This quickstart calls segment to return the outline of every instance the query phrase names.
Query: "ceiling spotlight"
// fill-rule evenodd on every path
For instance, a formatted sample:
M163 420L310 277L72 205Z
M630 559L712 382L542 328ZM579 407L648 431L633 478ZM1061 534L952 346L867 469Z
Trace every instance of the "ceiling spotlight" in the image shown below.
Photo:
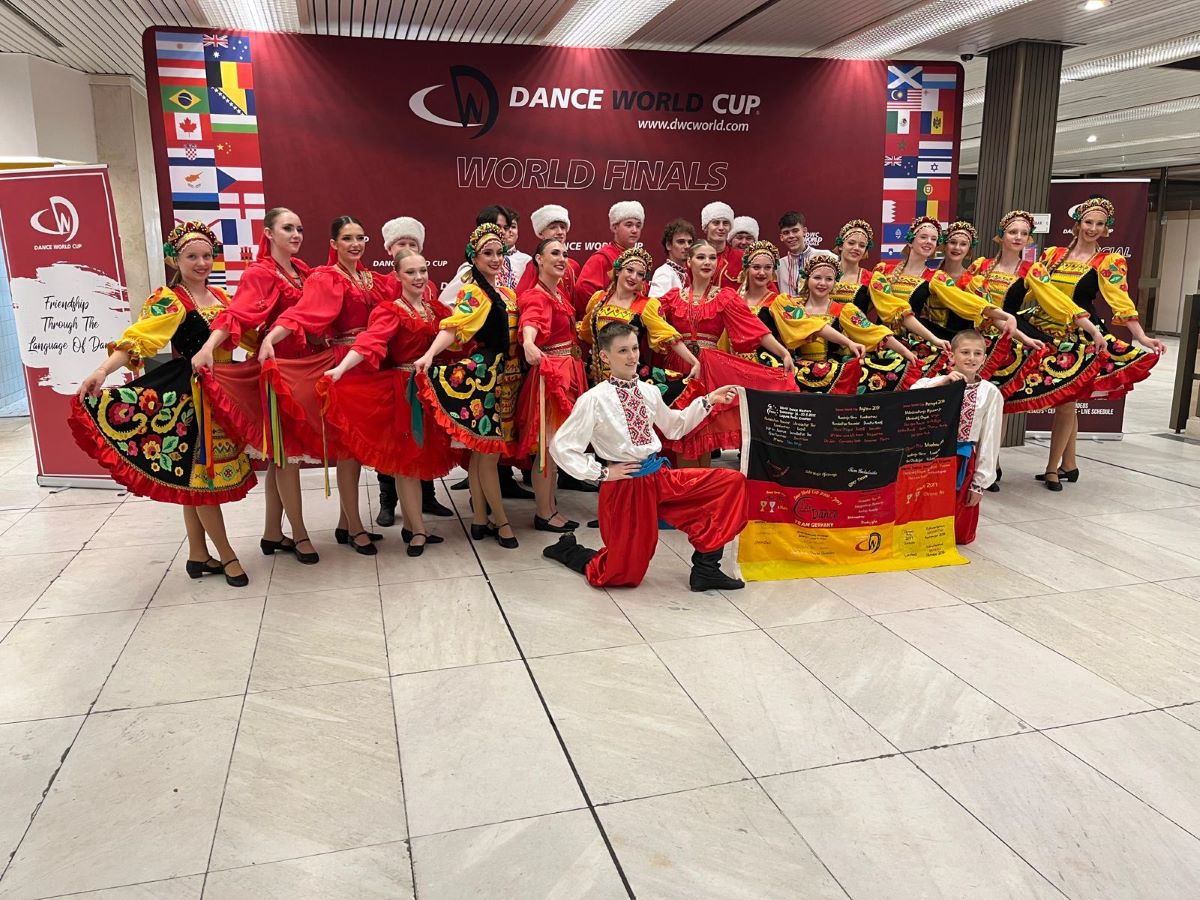
M1098 139L1096 134L1091 134L1087 136L1086 141L1088 143L1095 143Z
M1086 12L1098 11L1109 6L1112 0L1085 0L1078 5L1080 9Z

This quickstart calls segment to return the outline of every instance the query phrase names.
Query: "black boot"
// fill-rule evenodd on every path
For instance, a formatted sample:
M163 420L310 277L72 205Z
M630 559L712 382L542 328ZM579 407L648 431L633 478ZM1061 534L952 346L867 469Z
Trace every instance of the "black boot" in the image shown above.
M584 574L588 563L599 551L579 545L573 534L564 534L556 544L546 547L543 551L543 556L559 562L580 574Z
M397 500L396 484L394 476L382 473L376 473L379 486L379 499L380 509L376 518L376 523L381 526L388 527L394 525Z
M534 494L523 487L515 480L511 465L501 464L498 469L501 495L505 499L513 499L530 500L534 499Z
M421 484L422 488L422 508L423 514L441 517L452 517L455 513L437 500L433 481L422 480Z
M1000 492L1000 483L1002 476L1002 471L998 466L994 482L985 489L987 492Z
M599 488L597 484L580 481L571 476L564 471L559 470L557 482L557 488L560 490L571 490L585 492L598 492Z
M719 565L723 551L719 549L708 553L696 551L692 554L692 568L689 580L689 586L692 591L703 591L711 589L722 590L737 590L745 587L744 581L730 577L721 571Z

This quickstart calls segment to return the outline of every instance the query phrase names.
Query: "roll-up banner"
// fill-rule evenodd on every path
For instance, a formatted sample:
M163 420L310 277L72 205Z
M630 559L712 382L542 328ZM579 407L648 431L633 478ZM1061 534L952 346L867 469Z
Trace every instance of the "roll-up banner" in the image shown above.
M106 166L84 166L0 171L0 236L7 268L30 409L38 471L38 483L45 486L70 485L118 488L105 471L79 448L67 427L70 400L82 381L104 357L107 342L119 336L130 323L130 306L125 284L120 244ZM129 375L113 374L107 383L118 384Z

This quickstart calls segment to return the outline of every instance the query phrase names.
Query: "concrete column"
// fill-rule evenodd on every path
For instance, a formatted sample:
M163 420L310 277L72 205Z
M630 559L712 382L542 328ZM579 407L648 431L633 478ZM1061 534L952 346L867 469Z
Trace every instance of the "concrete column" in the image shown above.
M1023 40L989 51L977 183L976 224L982 237L981 253L989 253L990 239L1001 216L1010 209L1021 208L1034 212L1048 212L1049 189L1053 163L1063 45ZM1025 440L1025 415L1006 415L1003 446L1020 446Z

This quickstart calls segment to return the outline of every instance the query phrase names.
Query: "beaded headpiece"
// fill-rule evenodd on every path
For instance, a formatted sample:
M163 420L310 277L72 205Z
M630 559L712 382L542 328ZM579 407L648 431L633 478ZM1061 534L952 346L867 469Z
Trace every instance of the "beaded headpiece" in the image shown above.
M1087 212L1094 209L1101 209L1107 214L1106 227L1111 228L1115 223L1116 210L1114 204L1108 199L1098 195L1094 195L1076 206L1072 214L1073 221L1080 222Z
M765 254L771 256L773 264L777 264L780 257L779 249L772 242L764 240L760 240L752 243L743 251L742 262L743 270L747 270L752 260L755 256Z
M933 226L937 231L940 237L941 231L941 224L937 219L929 216L921 216L914 219L907 232L905 238L906 242L911 243L920 227L927 225Z
M806 268L801 272L801 276L806 279L819 267L828 267L834 270L836 280L843 274L839 258L829 251L817 250L810 255Z
M950 224L942 236L940 243L944 244L949 241L950 237L957 233L965 234L969 237L971 248L975 247L978 241L977 236L977 230L973 224L964 220L959 220Z
M208 225L198 220L190 220L176 225L167 236L163 246L164 255L168 264L173 267L177 267L177 258L185 246L196 240L203 240L210 244L214 256L220 255L222 251L222 245Z
M633 247L623 251L615 260L613 266L613 271L614 275L620 271L628 262L635 260L643 262L648 274L653 264L651 254L643 248L639 247Z
M1007 228L1015 221L1021 220L1028 223L1030 231L1030 238L1032 241L1032 234L1036 224L1034 220L1034 214L1025 210L1017 209L1008 212L1001 219L998 226L994 240L999 244Z
M867 239L867 249L871 250L874 244L874 238L873 231L869 223L861 219L852 219L843 225L834 242L834 246L841 247L846 239L852 231L859 231L863 232Z
M499 226L493 223L486 223L476 227L471 233L465 249L465 257L468 262L473 262L479 251L488 243L492 241L497 241L507 250L503 240L504 232Z

